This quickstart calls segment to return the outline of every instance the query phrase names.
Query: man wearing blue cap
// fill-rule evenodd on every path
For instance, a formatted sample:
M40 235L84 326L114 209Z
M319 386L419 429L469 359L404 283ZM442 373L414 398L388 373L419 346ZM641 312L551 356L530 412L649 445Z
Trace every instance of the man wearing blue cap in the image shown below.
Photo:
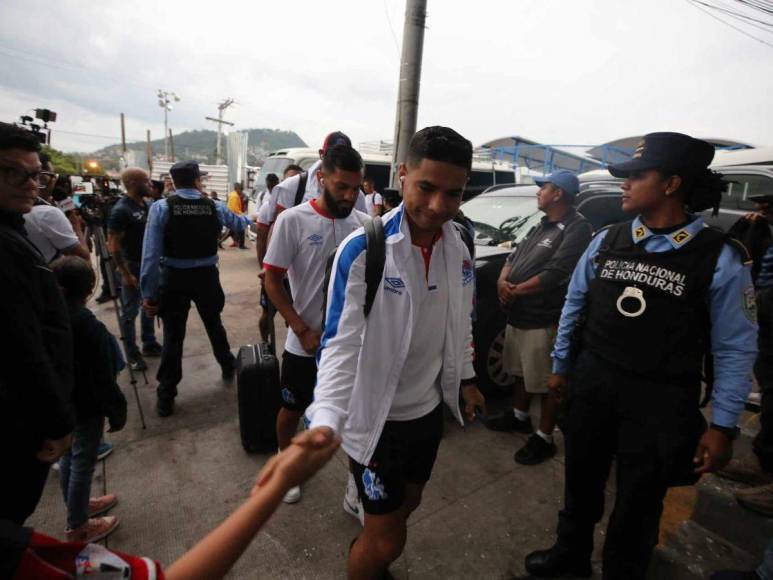
M558 405L555 398L548 395L548 378L551 373L551 352L555 339L558 322L571 275L580 257L590 242L592 235L592 228L589 222L573 208L573 203L579 188L578 178L571 171L559 170L543 179L534 179L540 189L537 194L538 208L546 214L538 226L534 228L510 255L502 269L497 285L500 302L508 313L503 359L505 370L514 375L523 377L523 383L516 383L514 409L487 421L488 428L499 431L515 431L530 434L534 431L528 414L532 395L539 395L542 401L539 428L515 455L515 461L524 465L536 465L552 457L556 451L552 434L555 427Z
M248 216L238 216L201 194L202 187L201 178L206 175L195 161L184 161L172 165L170 172L176 190L173 195L155 202L150 209L143 245L140 281L144 309L149 316L159 315L164 323L164 341L158 374L157 412L162 418L171 415L178 385L182 378L182 358L186 324L191 301L195 304L207 332L224 380L232 378L235 368L235 362L221 318L225 300L218 273L218 241L223 225L236 232L242 232L249 223Z

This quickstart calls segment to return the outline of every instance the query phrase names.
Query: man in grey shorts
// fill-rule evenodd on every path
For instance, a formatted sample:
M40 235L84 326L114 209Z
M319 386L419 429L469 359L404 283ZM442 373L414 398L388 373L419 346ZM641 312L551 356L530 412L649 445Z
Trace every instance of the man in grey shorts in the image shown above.
M575 174L561 169L543 179L534 179L541 188L538 193L538 206L546 215L509 256L498 278L498 297L509 314L503 356L504 368L509 373L523 378L523 383L516 383L513 411L491 419L486 423L490 429L500 431L516 431L529 434L533 432L529 411L532 394L541 396L541 412L539 428L515 455L515 461L525 465L538 464L553 456L556 450L552 434L555 427L558 405L556 400L548 395L547 380L552 371L551 353L564 300L571 275L580 257L590 242L592 235L592 228L589 222L573 208L574 198L580 187Z

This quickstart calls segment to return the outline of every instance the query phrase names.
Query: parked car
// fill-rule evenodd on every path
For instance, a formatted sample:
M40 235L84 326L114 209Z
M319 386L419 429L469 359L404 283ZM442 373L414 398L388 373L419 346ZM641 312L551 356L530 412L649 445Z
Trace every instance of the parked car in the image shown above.
M501 185L490 188L484 193L462 205L462 211L474 223L476 231L476 319L473 325L476 370L480 387L487 397L511 394L514 378L503 370L502 361L506 315L500 306L497 295L496 282L506 258L512 250L540 220L544 214L537 209L536 194L539 188L534 185ZM633 217L622 211L619 183L607 188L595 188L578 194L576 207L591 223L595 230Z
M711 216L712 210L706 210L703 214L706 223L727 231L739 218L753 210L754 204L748 199L752 196L764 194L773 194L773 164L761 164L759 165L714 165L710 168L723 174L726 180L730 182L727 191L723 196L717 216ZM582 191L589 191L599 189L608 190L620 187L623 180L614 177L605 170L596 170L579 175Z

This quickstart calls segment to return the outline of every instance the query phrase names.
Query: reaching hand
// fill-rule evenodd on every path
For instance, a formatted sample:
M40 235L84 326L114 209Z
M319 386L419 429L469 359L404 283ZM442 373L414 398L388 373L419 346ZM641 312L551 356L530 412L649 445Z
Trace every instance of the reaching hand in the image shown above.
M463 400L465 404L464 412L466 420L469 422L473 422L480 413L481 418L485 418L487 413L485 399L483 395L475 385L465 385L461 391Z
M340 438L336 437L331 429L323 427L303 431L295 437L290 446L270 459L259 474L252 494L256 493L259 488L278 478L283 488L287 489L299 485L308 479L327 463L338 448L341 442Z

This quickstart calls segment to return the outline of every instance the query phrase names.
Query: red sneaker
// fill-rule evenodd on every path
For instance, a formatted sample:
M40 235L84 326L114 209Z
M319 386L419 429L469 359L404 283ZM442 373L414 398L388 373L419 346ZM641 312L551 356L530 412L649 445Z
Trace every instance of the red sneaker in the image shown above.
M89 503L89 517L93 517L101 514L109 510L117 504L117 496L113 494L108 494L106 495L94 498L90 498Z

